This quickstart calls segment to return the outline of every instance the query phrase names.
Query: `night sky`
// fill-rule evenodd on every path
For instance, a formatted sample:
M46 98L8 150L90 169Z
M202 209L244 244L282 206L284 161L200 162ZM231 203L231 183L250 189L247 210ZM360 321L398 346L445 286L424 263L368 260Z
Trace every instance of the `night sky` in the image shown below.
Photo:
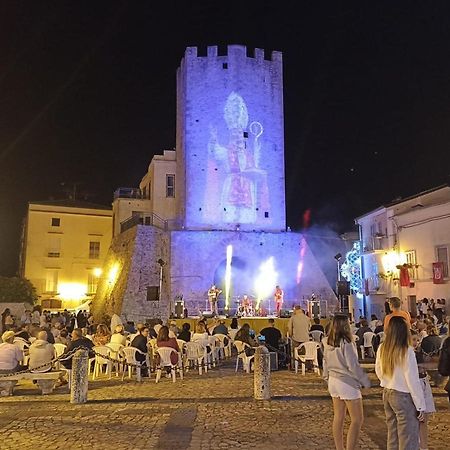
M409 195L448 182L450 168L450 10L446 2L359 2L359 6L343 8L339 2L266 2L170 1L161 2L99 1L24 1L4 0L0 12L0 275L13 275L17 269L21 223L28 201L67 197L75 182L78 198L110 205L113 191L120 186L137 186L154 154L175 147L175 73L186 46L239 44L283 52L284 74L286 187L288 226L300 230L304 211L311 208L311 223L343 232L354 229L353 218L397 197Z

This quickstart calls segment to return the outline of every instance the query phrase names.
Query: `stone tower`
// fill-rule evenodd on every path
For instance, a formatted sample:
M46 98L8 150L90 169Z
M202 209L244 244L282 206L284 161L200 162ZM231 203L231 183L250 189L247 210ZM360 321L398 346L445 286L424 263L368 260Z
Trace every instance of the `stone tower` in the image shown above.
M196 47L188 47L177 71L177 206L180 222L189 230L285 231L284 138L282 56L280 52L272 52L269 59L265 59L264 50L255 48L254 55L249 56L246 46L229 45L225 55L218 56L218 46L208 47L206 56L199 56Z

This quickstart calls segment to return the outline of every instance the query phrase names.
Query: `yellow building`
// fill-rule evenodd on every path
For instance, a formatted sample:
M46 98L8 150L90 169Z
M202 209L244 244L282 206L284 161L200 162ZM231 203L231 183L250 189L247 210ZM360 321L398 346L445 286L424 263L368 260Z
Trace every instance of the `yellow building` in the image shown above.
M112 238L112 211L110 207L75 200L54 200L51 201L30 202L24 224L20 268L21 275L31 281L36 288L41 303L44 308L61 308L74 309L86 303L94 296L101 273L101 269Z

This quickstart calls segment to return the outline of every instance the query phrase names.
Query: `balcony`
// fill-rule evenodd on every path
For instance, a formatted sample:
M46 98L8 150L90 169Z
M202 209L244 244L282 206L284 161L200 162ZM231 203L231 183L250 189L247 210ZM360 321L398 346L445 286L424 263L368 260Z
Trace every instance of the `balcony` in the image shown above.
M120 223L121 233L137 225L153 226L165 231L178 230L182 229L181 223L176 220L168 220L162 218L156 214L152 213L142 213L138 214L134 214L132 217Z
M142 192L139 188L138 188L119 187L114 193L114 199L122 198L137 199L142 199L144 198Z

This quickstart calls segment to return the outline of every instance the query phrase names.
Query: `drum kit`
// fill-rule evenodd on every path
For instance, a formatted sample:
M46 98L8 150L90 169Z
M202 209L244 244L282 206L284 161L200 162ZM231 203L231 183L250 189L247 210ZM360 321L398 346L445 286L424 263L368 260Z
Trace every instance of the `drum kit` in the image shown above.
M241 298L242 297L238 296L235 301L236 307L236 317L255 317L258 315L254 305L255 301L254 297L249 296L245 295Z

